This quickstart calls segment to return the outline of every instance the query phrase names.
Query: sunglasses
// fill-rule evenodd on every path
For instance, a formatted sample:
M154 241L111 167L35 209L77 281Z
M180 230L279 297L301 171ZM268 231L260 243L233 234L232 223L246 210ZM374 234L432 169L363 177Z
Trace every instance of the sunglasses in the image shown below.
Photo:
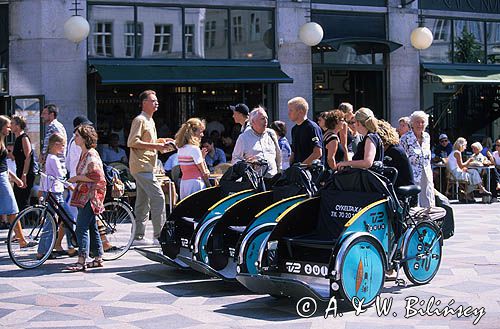
M446 139L442 139L444 140L440 140L440 142L447 142L449 140Z

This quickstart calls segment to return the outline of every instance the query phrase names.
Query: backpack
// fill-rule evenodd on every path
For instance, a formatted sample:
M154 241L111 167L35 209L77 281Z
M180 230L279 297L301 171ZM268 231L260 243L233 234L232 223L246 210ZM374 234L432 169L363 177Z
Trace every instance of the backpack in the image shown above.
M104 163L103 164L103 168L104 174L107 184L111 191L111 197L115 198L119 198L123 196L125 190L125 186L121 179L120 180L120 175L119 171L111 166Z

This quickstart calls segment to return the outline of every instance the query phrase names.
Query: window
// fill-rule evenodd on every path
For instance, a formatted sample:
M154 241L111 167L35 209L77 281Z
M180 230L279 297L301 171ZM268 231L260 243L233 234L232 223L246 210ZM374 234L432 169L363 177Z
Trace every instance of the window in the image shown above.
M185 50L186 54L191 54L193 53L194 33L194 25L185 25Z
M215 47L216 33L216 25L217 27L216 21L207 21L205 24L205 47L208 48L213 48Z
M449 41L450 33L450 20L446 19L436 19L435 22L435 26L433 30L434 32L434 41Z
M160 53L171 53L171 40L172 26L170 25L157 24L155 27L154 42L153 49L153 53L159 54Z
M465 63L484 64L485 49L484 36L484 22L476 21L454 20L454 54L453 63Z
M487 47L488 45L487 54L487 64L500 64L500 22L487 22Z
M137 50L139 55L142 50L143 27L142 23L138 23L134 26L134 22L127 22L125 25L125 30L124 34L125 40L125 57L134 57L135 51L135 26L137 27Z
M95 54L98 56L113 57L112 38L112 23L108 22L96 22L93 35L94 40L94 44Z
M243 31L242 20L242 16L236 16L232 17L233 39L233 42L236 43L241 43L243 40Z
M259 18L256 14L256 13L251 13L250 18L251 18L251 22L250 29L251 33L250 38L252 41L256 41L261 39L260 16Z

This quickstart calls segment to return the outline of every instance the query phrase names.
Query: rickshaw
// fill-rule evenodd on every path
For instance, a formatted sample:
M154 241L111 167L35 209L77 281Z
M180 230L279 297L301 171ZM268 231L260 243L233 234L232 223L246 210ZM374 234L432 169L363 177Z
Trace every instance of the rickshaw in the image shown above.
M236 265L235 258L238 241L248 233L258 231L264 228L271 230L276 224L274 220L288 208L301 201L314 195L317 191L313 178L321 175L323 168L320 162L309 167L300 165L294 165L287 169L278 179L274 179L273 184L266 190L245 197L235 202L226 209L220 217L215 216L202 222L196 227L189 243L191 255L178 255L180 260L194 269L200 272L229 281L235 281L236 274Z
M243 162L239 162L227 170L220 180L219 185L213 187L209 187L192 194L178 202L172 212L167 219L162 229L159 239L162 251L161 253L157 252L153 249L145 247L141 248L135 248L135 250L147 258L160 263L171 266L185 269L190 267L176 257L180 254L190 255L189 242L195 229L200 223L221 217L225 210L231 205L241 199L257 193L262 187L262 183L251 164Z
M403 283L399 276L399 271L402 266L408 279L415 284L425 284L431 281L439 269L442 253L442 238L440 228L432 221L425 219L416 220L409 213L409 199L419 193L420 187L412 185L393 189L391 182L383 175L369 170L351 169L334 174L318 197L306 199L289 207L275 219L277 224L272 231L257 231L253 234L247 234L240 244L236 261L238 274L235 278L250 290L259 293L297 298L310 297L320 300L327 301L334 297L350 303L354 300L364 308L373 304L383 288L386 272L393 270L397 272L396 282Z

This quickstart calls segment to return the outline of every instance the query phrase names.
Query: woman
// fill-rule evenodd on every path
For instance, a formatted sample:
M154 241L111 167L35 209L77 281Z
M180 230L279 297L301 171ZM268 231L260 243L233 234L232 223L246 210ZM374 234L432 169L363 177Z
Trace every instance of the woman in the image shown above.
M191 118L185 123L184 123L174 137L178 148L178 159L182 174L180 186L180 199L183 199L187 196L206 187L205 180L207 180L209 175L209 170L204 160L204 156L200 149L200 143L205 127L201 120L197 118Z
M411 130L402 136L400 142L408 157L412 166L415 184L421 186L421 191L418 196L418 205L421 207L431 207L435 205L435 200L432 169L431 164L431 158L430 135L425 130L428 124L428 115L422 111L414 111L410 117L410 122Z
M322 132L325 132L327 129L325 124L326 118L329 112L327 111L323 111L318 115L317 122L319 127L321 128Z
M473 191L477 188L479 188L481 195L490 195L491 197L491 192L487 191L484 187L479 172L476 170L468 170L467 166L471 164L474 160L473 156L466 161L467 162L463 162L461 153L466 149L467 143L466 139L460 136L455 142L453 146L453 150L448 159L448 167L450 171L454 178L458 181L466 181L466 200L475 202Z
M23 181L23 188L20 188L14 185L14 192L19 209L23 209L29 204L31 191L34 181L35 176L34 169L34 156L29 136L25 133L26 121L24 117L16 115L12 117L11 127L12 133L16 136L13 152L16 165L16 175Z
M356 131L364 137L362 141L358 145L357 150L351 161L342 161L337 164L337 169L339 170L345 167L350 166L354 168L362 168L367 169L371 167L375 161L382 161L384 156L383 146L380 137L377 132L378 128L378 121L371 110L367 108L360 108L354 115L355 122L354 124Z
M8 222L12 223L15 219L18 212L18 207L12 187L9 178L20 188L23 188L23 181L8 169L7 160L7 149L5 143L5 139L11 131L11 120L7 117L0 114L0 215L7 215ZM18 226L14 228L16 237L21 248L33 246L35 244L28 243L22 234L22 229L19 221Z
M282 170L288 169L290 165L289 160L291 152L291 147L286 137L287 129L286 131L286 126L285 122L281 121L274 121L270 126L276 133L278 137L278 142L281 152Z
M93 127L88 125L80 125L75 129L74 138L75 144L79 146L82 151L76 170L76 176L71 177L68 182L77 184L71 199L71 205L78 208L78 213L76 225L76 234L79 247L78 258L77 263L65 269L72 272L79 271L84 271L88 268L99 267L103 267L103 261L102 256L104 252L102 242L100 237L96 220L96 216L104 211L103 203L106 192L106 183L102 163L98 153L95 149L97 142L97 134ZM94 257L93 261L86 264L85 261L88 254L87 247L90 233L90 251Z
M395 184L395 187L413 185L414 181L413 174L409 160L404 150L399 143L399 132L387 122L383 120L379 120L378 133L383 143L384 149L384 165L396 168L398 172Z
M326 163L331 170L333 171L337 170L337 163L342 161L347 160L347 152L345 152L344 147L340 144L339 133L342 128L344 117L344 113L339 110L332 110L334 111L327 112L324 118L324 125L326 129L323 135L323 152L326 157Z

